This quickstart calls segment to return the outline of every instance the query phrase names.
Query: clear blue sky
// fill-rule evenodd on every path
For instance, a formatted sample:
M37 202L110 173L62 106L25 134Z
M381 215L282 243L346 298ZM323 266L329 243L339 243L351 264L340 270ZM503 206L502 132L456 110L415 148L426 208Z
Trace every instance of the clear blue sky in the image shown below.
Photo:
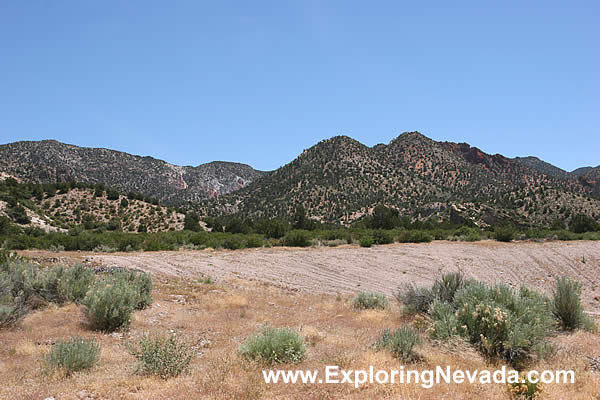
M195 165L213 160L242 161L260 169L275 169L318 141L342 133L369 145L386 143L404 131L417 130L436 140L465 141L488 152L510 156L535 155L568 170L582 165L600 165L600 1L438 1L200 1L40 1L0 1L0 143L51 138L83 146L105 147L160 158L175 164Z

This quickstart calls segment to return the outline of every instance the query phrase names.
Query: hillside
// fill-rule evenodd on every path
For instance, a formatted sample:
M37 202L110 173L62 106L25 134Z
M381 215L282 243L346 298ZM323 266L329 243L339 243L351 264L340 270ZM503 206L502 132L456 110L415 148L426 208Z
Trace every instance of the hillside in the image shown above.
M529 167L547 175L559 178L567 179L572 176L570 173L564 170L544 161L532 156L526 157L515 157L513 160Z
M227 162L214 162L193 167L187 166L178 166L150 157L144 157L102 148L86 148L62 143L52 140L26 141L12 143L0 146L0 174L6 174L24 180L36 183L45 183L68 182L102 183L126 193L132 191L156 198L164 203L177 205L223 195L244 186L264 173L247 165Z
M44 185L18 184L10 180L0 180L0 218L6 218L13 223L29 232L32 227L48 232L63 232L75 227L88 230L104 231L145 232L160 232L183 229L184 215L169 207L144 201L140 196L132 193L126 196L113 190L105 190L101 188L91 188L80 185L62 185L58 188L52 185Z
M589 188L595 195L600 197L600 166L593 168L591 168L584 173L579 178L580 183L585 187Z
M254 216L288 215L301 203L311 217L323 221L341 221L347 224L371 212L376 204L385 204L398 209L403 215L418 219L431 217L461 220L468 218L483 224L493 224L505 220L524 225L548 223L556 219L566 220L572 213L584 213L598 217L600 201L589 197L593 189L581 184L575 177L557 178L500 155L490 155L465 143L436 142L416 132L402 134L387 145L368 147L348 137L340 136L323 141L305 151L293 161L270 174L227 196L203 204L204 212L238 213Z

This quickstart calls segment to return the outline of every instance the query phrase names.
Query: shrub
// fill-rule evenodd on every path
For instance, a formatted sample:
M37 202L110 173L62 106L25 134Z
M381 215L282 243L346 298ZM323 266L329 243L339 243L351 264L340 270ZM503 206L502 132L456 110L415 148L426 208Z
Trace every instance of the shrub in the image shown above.
M16 304L0 304L0 329L10 328L16 324L25 314L26 310L23 306Z
M188 367L194 356L193 348L187 343L178 340L175 335L164 336L160 335L144 335L140 340L137 346L130 346L130 351L137 359L136 373L156 375L164 379L177 376L184 372Z
M459 335L459 327L456 315L456 311L452 304L442 302L435 300L430 307L429 313L433 321L429 336L433 339L442 340L447 340L455 336Z
M391 233L387 231L383 230L375 230L373 233L373 239L374 243L379 245L393 243L394 239Z
M421 339L419 333L411 327L404 326L394 331L385 329L375 344L375 348L379 350L388 350L396 357L402 360L407 361L413 360L415 358L415 354L413 350L414 346L421 343Z
M311 242L310 232L303 230L292 230L285 235L282 242L284 246L299 247L306 247L310 246Z
M460 272L442 274L440 279L436 279L432 288L433 294L436 299L442 302L451 303L454 301L454 297L456 292L463 286L464 280L464 275Z
M256 248L263 247L264 242L263 238L259 235L250 235L246 238L246 242L245 247L250 248Z
M153 286L152 278L150 274L145 272L130 270L120 270L113 273L113 279L120 280L129 285L135 290L137 296L135 308L138 309L144 309L152 303L151 293Z
M588 318L584 313L583 307L580 300L581 288L580 283L564 277L557 279L552 299L552 313L559 322L562 328L566 330L572 330L583 327L590 326Z
M230 236L224 240L222 244L223 248L233 250L244 248L244 243L241 238L240 238L236 236Z
M547 298L536 292L523 287L517 293L504 284L490 287L481 282L470 282L456 293L454 304L456 310L457 324L463 334L485 354L491 357L501 357L513 365L518 366L527 359L538 344L543 342L552 330L552 316Z
M240 353L246 358L252 360L257 360L272 364L273 363L296 363L301 361L305 358L306 352L306 347L303 339L295 330L288 328L282 328L278 329L268 326L263 326L260 332L248 338L246 342L239 349Z
M132 286L122 279L118 279L95 283L87 294L82 303L85 307L85 313L93 329L101 330L107 332L111 332L121 328L127 328L130 322L131 316L135 309L138 302L138 294Z
M363 247L368 248L372 246L374 242L374 241L372 237L368 235L363 235L365 236L360 237L359 241L360 247Z
M91 368L98 361L100 354L100 345L95 340L78 337L74 337L65 341L57 341L52 347L46 358L46 364L52 368L63 369L68 376L77 371Z
M569 228L572 232L577 233L591 232L592 231L598 230L598 225L594 219L594 218L584 214L577 214L571 218L571 220L569 224Z
M379 293L365 292L360 292L357 296L352 299L352 303L355 309L363 310L366 309L383 309L387 308L389 304L387 299L385 295Z
M472 242L481 240L481 233L478 229L472 228L466 226L462 226L454 231L452 239L455 240Z
M80 264L66 269L63 274L63 279L60 283L60 291L68 301L80 302L84 298L90 286L94 280L94 273L91 269L87 268Z
M514 239L515 231L513 227L508 225L506 226L499 226L495 227L494 231L495 233L495 239L498 241L505 242L509 242L513 240Z
M434 294L430 288L423 287L419 287L413 284L407 283L398 289L395 295L396 300L400 303L404 312L408 314L413 313L426 313L428 310L434 299Z
M538 382L533 382L528 379L526 374L519 378L518 382L513 382L509 383L509 391L512 397L517 399L521 399L532 400L537 399L542 390L542 385Z
M398 242L405 243L427 243L432 241L433 237L429 233L422 231L406 231L401 233L398 237Z

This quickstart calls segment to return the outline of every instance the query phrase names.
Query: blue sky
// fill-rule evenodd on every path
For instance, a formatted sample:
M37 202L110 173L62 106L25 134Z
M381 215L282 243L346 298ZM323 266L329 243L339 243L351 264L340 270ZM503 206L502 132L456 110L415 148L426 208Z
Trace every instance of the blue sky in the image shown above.
M176 164L195 165L213 160L241 161L260 169L277 169L320 140L342 133L367 144L387 143L403 131L417 130L436 140L467 142L489 152L510 156L535 155L566 169L600 164L600 3L596 1L409 2L395 1L94 1L0 1L0 143L51 138L78 145L109 148L160 158Z

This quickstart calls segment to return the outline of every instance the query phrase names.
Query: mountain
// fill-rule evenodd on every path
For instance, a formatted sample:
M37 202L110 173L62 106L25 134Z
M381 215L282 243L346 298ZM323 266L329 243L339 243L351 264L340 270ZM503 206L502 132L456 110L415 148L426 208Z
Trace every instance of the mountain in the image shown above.
M0 146L0 173L36 183L50 183L75 181L89 183L103 183L122 192L134 191L159 200L167 204L179 205L212 197L217 197L243 187L265 173L244 164L225 162L213 162L194 167L188 166L178 166L150 157L144 157L102 148L85 148L50 140L42 141L21 141Z
M564 170L544 161L532 156L526 157L515 157L513 160L529 167L547 175L565 179L569 178L571 176L570 173Z
M600 197L600 166L588 169L578 177L581 184L585 187L589 188L595 195Z
M376 204L384 204L398 209L402 215L418 219L434 218L449 218L459 221L467 218L483 224L492 224L506 219L522 225L546 223L559 218L564 219L573 213L583 212L591 215L600 211L600 200L587 198L593 192L574 177L559 178L498 154L490 155L465 143L436 142L417 132L409 132L401 135L389 143L368 147L346 136L338 136L321 142L305 151L290 163L238 190L218 199L203 203L202 211L216 213L237 213L254 216L288 215L299 205L303 205L311 217L324 222L340 221L348 223L370 213Z
M591 167L587 166L589 167L581 167L571 171L571 174L576 176L580 176L584 175L593 169L595 168Z

